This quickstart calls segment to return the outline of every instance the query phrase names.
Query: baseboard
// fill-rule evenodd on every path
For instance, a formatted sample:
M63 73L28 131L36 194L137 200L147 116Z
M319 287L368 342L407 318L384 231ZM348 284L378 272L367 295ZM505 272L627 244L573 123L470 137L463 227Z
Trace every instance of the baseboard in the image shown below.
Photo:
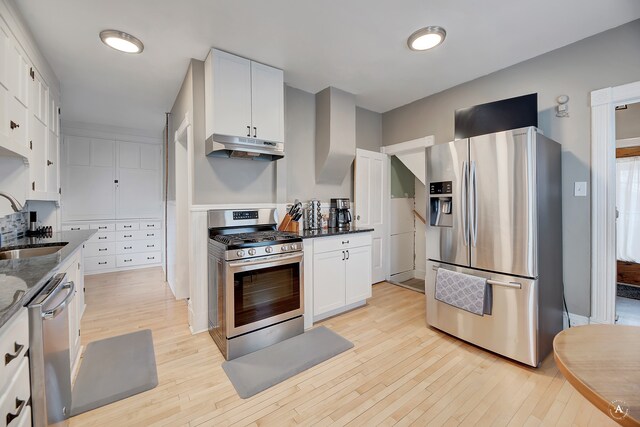
M397 282L403 282L414 278L414 270L410 270L410 271L403 272L391 275L390 276L390 280Z
M95 275L100 274L118 272L134 270L150 268L161 266L163 265L160 263L155 264L147 264L134 266L120 267L116 267L111 269L97 270L85 270L85 276Z
M414 278L416 279L425 280L426 276L426 271L422 270L414 270Z
M569 317L571 321L571 325L572 327L576 326L580 326L587 325L591 323L589 318L585 316L578 315L573 313L569 313ZM568 327L567 314L565 311L563 314L563 329L567 329Z

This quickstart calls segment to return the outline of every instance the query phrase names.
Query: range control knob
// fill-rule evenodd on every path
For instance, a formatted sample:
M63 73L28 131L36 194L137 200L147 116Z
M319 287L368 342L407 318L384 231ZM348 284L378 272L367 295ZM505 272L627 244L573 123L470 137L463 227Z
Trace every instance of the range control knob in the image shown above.
M236 253L237 256L239 257L243 257L245 254L244 250L238 250Z
M248 254L252 256L256 254L256 250L254 249L249 249L248 252Z
M281 248L282 251L286 251L289 250L289 246L285 245L284 244Z
M298 249L297 244L293 243L295 244L291 244L290 247L291 250L296 250Z
M266 247L265 250L266 253L272 253L273 249L272 247Z

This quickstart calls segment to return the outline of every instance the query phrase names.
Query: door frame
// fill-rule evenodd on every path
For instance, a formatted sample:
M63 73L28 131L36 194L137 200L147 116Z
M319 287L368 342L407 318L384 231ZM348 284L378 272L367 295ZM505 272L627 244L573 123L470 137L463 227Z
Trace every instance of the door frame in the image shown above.
M591 212L591 257L592 261L591 278L591 308L590 323L615 324L616 288L617 267L616 262L616 174L615 151L615 109L617 105L640 102L640 81L628 84L591 91L591 185L592 189Z
M390 145L381 147L380 151L385 154L387 154L387 168L389 172L387 175L387 189L386 196L387 218L390 218L391 200L391 156L402 154L406 154L417 153L421 151L426 155L426 148L435 145L435 137L432 135L428 135L423 137ZM389 249L387 252L387 281L391 280L390 274L391 254ZM389 246L391 241L391 228L389 224L387 224L386 231L386 238ZM425 237L425 251L426 249L426 235ZM426 180L426 169L425 171L425 182Z

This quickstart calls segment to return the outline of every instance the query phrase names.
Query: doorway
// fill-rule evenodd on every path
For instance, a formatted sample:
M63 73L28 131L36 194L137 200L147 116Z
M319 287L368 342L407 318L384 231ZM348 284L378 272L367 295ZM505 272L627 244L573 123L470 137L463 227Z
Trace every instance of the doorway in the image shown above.
M616 206L617 210L616 233L616 323L620 324L640 326L640 103L617 105L615 111L616 159Z

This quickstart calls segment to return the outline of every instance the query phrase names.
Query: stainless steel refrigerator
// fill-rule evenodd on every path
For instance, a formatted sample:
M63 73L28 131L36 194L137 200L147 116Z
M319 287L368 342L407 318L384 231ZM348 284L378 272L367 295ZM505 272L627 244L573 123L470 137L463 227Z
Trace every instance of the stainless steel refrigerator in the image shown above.
M558 143L544 136L533 127L519 129L474 137L428 147L426 152L427 196L427 227L426 318L429 325L481 347L531 366L537 366L551 350L553 337L562 329L563 290L562 275L561 149ZM490 314L476 315L435 299L436 274L439 268L484 278L490 288L485 297L490 298Z

